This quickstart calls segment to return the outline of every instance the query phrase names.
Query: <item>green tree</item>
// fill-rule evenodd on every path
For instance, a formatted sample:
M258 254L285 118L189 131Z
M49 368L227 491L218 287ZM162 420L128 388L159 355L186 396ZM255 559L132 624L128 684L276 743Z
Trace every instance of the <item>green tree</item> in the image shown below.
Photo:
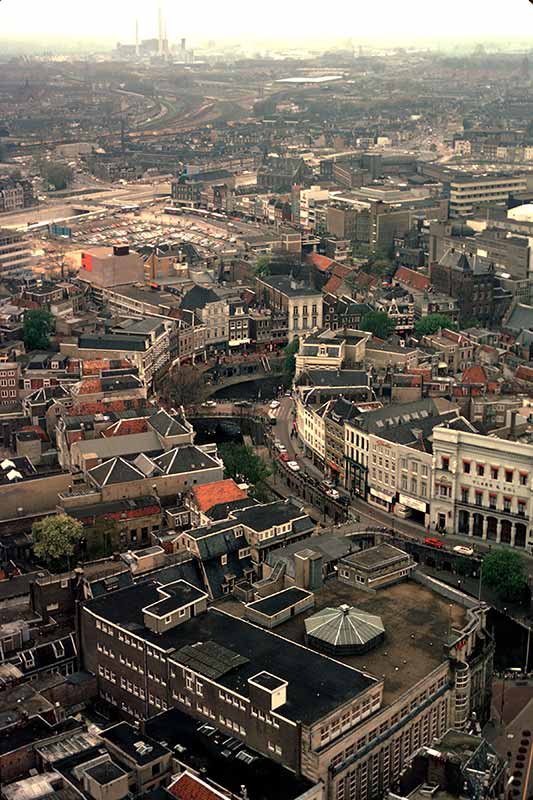
M83 527L81 522L65 514L59 514L47 517L33 524L32 531L34 543L33 547L35 556L49 564L57 566L67 565L70 569L70 560L82 535Z
M39 166L39 173L49 188L56 190L64 190L70 185L74 177L72 169L68 165L58 162L42 161Z
M44 309L28 310L24 317L23 333L24 343L27 350L46 350L50 345L50 335L54 329L54 317L50 312Z
M98 558L111 556L112 554L120 549L120 529L115 521L106 519L98 519L93 526L85 528L83 538L85 542L84 555L90 558Z
M482 567L482 581L496 592L503 601L520 602L524 600L528 591L527 572L523 555L515 550L499 548L493 551L484 557Z
M451 318L442 314L434 313L436 314L430 314L424 317L417 322L414 329L415 335L419 338L436 333L440 328L444 329L457 330L458 328Z
M266 276L270 276L271 272L270 266L271 260L268 256L260 256L257 260L254 269L254 274L259 277Z
M296 354L299 350L299 340L296 336L284 349L285 358L284 359L284 371L291 380L294 378L296 367Z
M387 339L392 333L395 327L394 323L384 311L370 311L363 316L361 322L361 329L369 332L381 339Z
M263 493L266 479L270 476L271 472L267 465L254 451L250 446L245 445L223 444L219 449L220 455L224 463L226 476L232 478L238 482L244 481L254 486L255 488L254 494Z

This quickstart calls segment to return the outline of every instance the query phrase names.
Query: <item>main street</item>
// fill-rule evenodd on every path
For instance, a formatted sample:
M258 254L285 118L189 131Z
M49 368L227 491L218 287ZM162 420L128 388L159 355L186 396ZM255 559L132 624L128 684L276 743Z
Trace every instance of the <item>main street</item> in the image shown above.
M323 473L304 454L302 445L296 437L292 437L294 402L292 398L281 397L276 430L276 436L286 448L291 458L298 461L302 469L309 475L317 480L322 481L324 477ZM367 522L371 527L384 526L407 536L415 538L421 541L428 536L428 530L422 525L410 520L400 519L388 513L373 507L360 498L352 497L349 504L363 522ZM456 545L466 545L474 548L475 552L480 555L486 554L492 549L492 545L480 539L473 539L467 536L449 533L444 535L439 533L438 536L444 540L446 546L450 548ZM528 573L533 576L533 557L526 552L522 552L527 565ZM436 535L432 530L429 535ZM505 548L507 545L498 545Z

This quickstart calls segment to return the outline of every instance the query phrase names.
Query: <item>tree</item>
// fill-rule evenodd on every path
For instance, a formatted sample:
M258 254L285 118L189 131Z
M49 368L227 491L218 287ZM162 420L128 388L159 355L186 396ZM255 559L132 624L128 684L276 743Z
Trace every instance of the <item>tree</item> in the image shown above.
M296 354L299 350L299 340L296 336L284 349L285 358L284 361L284 371L291 380L294 378L296 367Z
M68 165L58 162L42 161L39 166L39 172L44 181L48 184L48 187L57 190L65 190L70 184L74 177L72 169Z
M169 375L168 380L163 393L168 401L175 406L194 406L202 403L206 395L206 385L201 371L197 368L193 366L184 365L172 371Z
M271 272L270 266L271 260L268 256L260 256L257 260L256 264L254 268L254 274L259 277L266 276L270 276Z
M225 469L225 474L238 482L244 481L253 485L260 492L264 490L264 483L271 473L265 462L253 451L252 447L245 445L223 444L219 449L220 455L224 463Z
M50 335L54 329L54 317L50 312L44 309L28 310L24 317L23 336L25 346L27 350L46 350L50 345Z
M363 316L361 322L361 329L369 332L381 339L386 339L391 335L395 328L394 322L389 317L387 313L383 311L370 311Z
M496 592L501 599L513 602L522 602L527 594L528 586L527 573L523 555L515 550L499 548L493 551L483 558L482 569L482 581Z
M417 338L421 338L424 336L431 335L444 328L452 330L458 330L457 326L450 317L442 314L434 313L422 318L416 323L414 332Z
M111 556L112 554L120 549L121 540L120 536L121 532L117 523L113 520L102 518L95 521L94 525L89 527L84 530L83 541L83 552L84 556L92 559Z
M66 565L70 568L70 560L82 535L83 527L81 522L65 514L60 514L47 517L33 524L32 531L34 544L33 548L35 556L52 565Z

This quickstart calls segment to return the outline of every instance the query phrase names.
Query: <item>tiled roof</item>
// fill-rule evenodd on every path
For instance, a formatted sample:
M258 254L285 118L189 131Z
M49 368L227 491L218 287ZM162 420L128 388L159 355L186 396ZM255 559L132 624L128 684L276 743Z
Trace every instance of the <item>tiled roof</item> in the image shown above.
M429 288L430 284L429 278L414 270L412 270L404 266L400 266L393 278L397 281L405 284L411 288L421 291Z
M523 365L522 365L517 368L515 375L515 378L521 380L529 381L533 382L533 368Z
M226 800L227 795L222 794L210 787L200 779L184 771L168 788L169 793L179 800Z
M324 292L330 292L334 294L339 289L343 282L341 278L336 276L332 276L327 282L324 287Z
M324 272L331 268L335 264L334 260L327 257L323 255L316 253L310 253L306 259L307 263L317 268L319 271Z
M79 385L78 395L85 395L97 393L102 391L101 379L97 378L89 378L81 381Z
M228 479L194 487L193 494L197 506L200 511L206 512L213 507L221 503L227 503L247 498L246 493L236 485L233 479Z
M487 374L484 368L478 365L473 365L473 366L466 368L463 373L461 379L461 383L466 384L486 384L488 380Z
M29 425L21 428L19 432L32 432L37 434L42 441L47 441L48 439L47 435L43 429L39 425L33 426Z
M148 429L148 422L146 418L137 418L133 419L123 419L119 420L102 432L102 436L106 438L146 432Z

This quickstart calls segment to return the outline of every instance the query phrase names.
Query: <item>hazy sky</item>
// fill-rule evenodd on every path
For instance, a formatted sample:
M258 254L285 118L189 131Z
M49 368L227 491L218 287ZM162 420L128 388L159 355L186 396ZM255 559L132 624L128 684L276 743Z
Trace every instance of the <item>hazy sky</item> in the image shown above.
M237 37L245 34L256 39L277 36L284 38L316 37L322 35L353 39L373 37L385 38L452 37L484 38L489 36L531 38L533 33L533 4L528 0L354 0L268 0L264 2L255 0L162 0L169 38L173 40L182 36L199 37ZM76 38L99 37L133 41L136 16L139 20L141 39L156 36L158 0L0 0L0 37L71 36Z

